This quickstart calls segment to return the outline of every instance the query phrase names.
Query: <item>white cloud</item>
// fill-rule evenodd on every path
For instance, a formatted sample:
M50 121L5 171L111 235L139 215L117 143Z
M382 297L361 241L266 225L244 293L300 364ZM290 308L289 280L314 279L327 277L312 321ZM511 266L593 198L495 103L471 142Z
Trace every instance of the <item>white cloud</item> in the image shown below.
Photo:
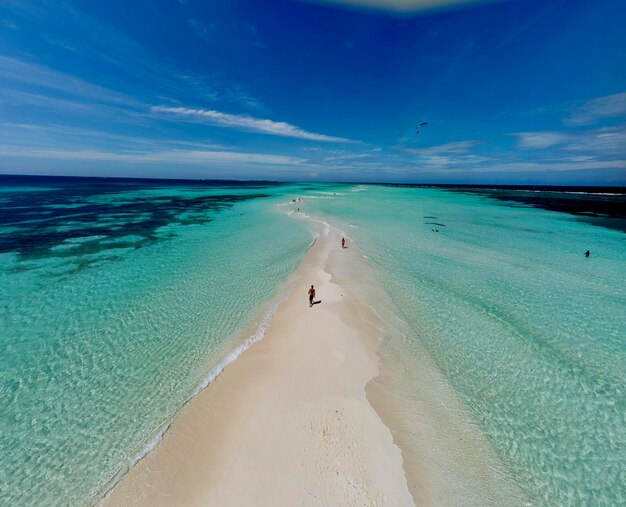
M66 51L66 59L79 58L84 69L97 68L107 77L107 86L112 89L124 90L127 95L134 97L138 101L155 103L164 97L185 102L196 101L216 100L221 93L230 89L233 83L202 73L184 73L181 68L166 60L157 58L141 44L116 30L109 24L102 23L78 7L75 2L59 0L51 3L24 0L8 2L7 10L13 17L31 28L29 35L35 41L44 40L46 45L53 45ZM7 63L3 60L0 64L0 71L4 72ZM35 84L47 87L45 79L41 79ZM22 49L17 48L13 55L25 54ZM67 32L65 26L73 26L72 34ZM93 95L96 100L103 100L102 96ZM71 77L57 72L58 76ZM3 53L10 53L8 46ZM55 73L52 69L41 69ZM19 74L26 74L17 68ZM53 76L53 84L58 80Z
M500 172L516 173L533 172L553 172L610 169L626 169L626 160L614 160L610 161L582 161L578 162L564 161L552 163L543 161L531 162L516 162L502 163L473 168L472 167L470 172L491 172L495 173Z
M490 158L473 154L466 154L462 155L437 155L426 157L420 159L420 166L423 166L432 168L455 167L469 169L484 165L484 163L490 161Z
M609 127L584 132L571 137L570 141L563 149L567 151L587 152L603 156L626 156L626 128L622 127L613 128Z
M626 127L605 127L578 132L525 132L513 134L517 137L517 147L521 149L543 149L552 148L562 151L570 151L585 152L589 154L605 156L626 156Z
M207 25L195 19L188 19L187 22L194 32L195 36L203 40L208 41L211 39L211 32L214 25Z
M197 164L222 163L237 163L271 165L298 165L304 161L301 159L282 155L206 150L177 150L142 152L112 152L93 150L42 150L18 148L0 145L0 149L5 157L37 158L71 160L124 162L137 163L164 163L169 164L174 163Z
M85 101L114 104L123 106L138 107L140 103L127 95L96 85L71 75L56 71L40 65L0 55L0 78L5 82L0 95L7 93L11 88L17 85L23 92L25 85L31 90L52 90L56 92L60 92L66 96Z
M461 141L452 142L427 148L412 148L403 150L404 152L424 156L434 156L444 154L457 154L470 152L474 147L478 145L478 142L471 140L467 140Z
M222 93L222 98L225 100L243 107L249 110L266 111L267 109L261 100L253 96L240 85L238 84L230 84Z
M524 149L542 149L551 147L565 142L570 138L567 134L559 132L523 132L514 134L517 138L517 147Z
M590 100L572 111L569 117L564 120L565 124L577 126L580 125L590 125L607 118L626 117L626 92L615 94L597 98Z
M554 131L524 132L512 134L517 138L517 147L521 150L547 150L542 153L532 153L532 160L528 159L527 155L514 151L490 153L487 157L475 149L480 144L475 141L460 141L427 148L402 150L402 153L414 156L413 167L414 174L429 173L443 175L456 175L510 173L526 173L605 170L621 170L626 168L626 127L607 127L579 132L562 132Z
M244 115L235 115L212 110L198 109L184 107L152 106L152 112L161 113L175 117L194 121L205 121L217 126L235 128L272 135L328 142L355 142L347 139L309 132L300 128L284 122L278 122L266 119L259 119Z
M209 140L190 141L186 139L143 137L124 134L117 134L102 130L75 127L59 124L4 123L6 128L3 133L5 145L25 147L32 149L62 149L73 150L82 145L85 149L109 151L111 146L118 152L157 151L176 151L181 149L207 151L233 151L233 147L218 144Z
M333 155L324 158L322 162L331 162L351 160L356 160L370 158L374 157L374 155L367 153L345 153L347 154Z
M420 168L438 169L451 166L462 167L468 167L482 164L490 159L474 152L474 148L481 143L473 140L466 140L452 142L427 148L414 148L401 150L403 153L415 156Z

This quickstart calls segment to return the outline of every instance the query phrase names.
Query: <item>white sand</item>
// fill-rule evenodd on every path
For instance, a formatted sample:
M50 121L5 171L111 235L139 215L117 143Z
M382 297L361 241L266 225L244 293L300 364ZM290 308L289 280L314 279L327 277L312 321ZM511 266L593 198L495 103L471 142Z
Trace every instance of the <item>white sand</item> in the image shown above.
M224 371L213 383L185 408L154 451L136 465L103 501L106 506L144 505L149 506L266 506L413 505L404 472L400 450L393 442L391 433L368 402L365 391L367 383L378 374L377 335L362 316L366 311L346 285L340 286L332 281L332 271L357 260L358 252L352 249L341 249L339 232L332 230L318 240L294 274L295 291L280 307L264 339L254 345ZM309 308L306 289L314 283L321 303Z

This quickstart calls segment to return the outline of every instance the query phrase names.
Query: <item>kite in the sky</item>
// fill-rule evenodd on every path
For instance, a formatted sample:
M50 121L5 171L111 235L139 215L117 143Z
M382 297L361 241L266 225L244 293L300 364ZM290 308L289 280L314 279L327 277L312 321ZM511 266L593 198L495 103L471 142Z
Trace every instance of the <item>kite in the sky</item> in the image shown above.
M421 127L425 125L428 125L428 123L424 122L419 123L416 127L416 134L420 134L419 133L420 126Z

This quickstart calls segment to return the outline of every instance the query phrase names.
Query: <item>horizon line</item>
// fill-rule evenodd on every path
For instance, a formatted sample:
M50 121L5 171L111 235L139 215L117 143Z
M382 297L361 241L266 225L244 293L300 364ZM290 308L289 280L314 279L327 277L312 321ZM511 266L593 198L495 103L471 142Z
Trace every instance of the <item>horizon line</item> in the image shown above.
M432 183L402 182L366 181L338 181L316 180L279 180L257 179L209 178L176 178L129 176L87 176L65 175L35 174L22 174L0 173L0 178L46 178L51 179L56 178L72 180L90 180L94 179L101 180L173 182L208 182L231 183L260 183L283 184L308 184L312 183L327 184L367 185L409 186L432 187L463 187L486 188L545 188L549 189L572 188L588 188L599 189L604 188L621 189L621 193L626 193L626 185L615 184L592 185L570 184L511 184L489 183Z

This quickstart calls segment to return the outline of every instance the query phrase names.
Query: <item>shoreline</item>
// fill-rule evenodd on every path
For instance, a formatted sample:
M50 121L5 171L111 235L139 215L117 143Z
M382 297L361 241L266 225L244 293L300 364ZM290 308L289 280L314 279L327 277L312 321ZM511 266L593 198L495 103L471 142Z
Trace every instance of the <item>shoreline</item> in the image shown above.
M120 470L106 481L91 497L89 505L103 505L109 495L132 469L157 449L166 434L190 404L221 375L224 371L253 345L264 338L268 328L280 306L289 296L293 288L293 279L295 273L291 273L279 287L274 295L262 304L253 316L234 337L232 343L223 344L220 352L216 354L219 360L210 364L207 372L172 418L159 427L146 441L145 445L130 458L127 466L124 470ZM303 258L314 245L318 238L317 234L304 253Z
M381 505L413 505L400 452L389 429L369 401L366 392L367 384L379 374L378 335L361 317L365 310L347 287L335 283L333 271L340 270L358 257L358 249L340 249L340 231L324 223L324 232L315 240L286 284L292 293L280 301L263 337L259 338L218 373L211 384L188 402L170 425L155 448L136 463L101 500L100 505L243 505L315 505L363 503ZM304 292L310 283L315 283L321 303L309 309Z

